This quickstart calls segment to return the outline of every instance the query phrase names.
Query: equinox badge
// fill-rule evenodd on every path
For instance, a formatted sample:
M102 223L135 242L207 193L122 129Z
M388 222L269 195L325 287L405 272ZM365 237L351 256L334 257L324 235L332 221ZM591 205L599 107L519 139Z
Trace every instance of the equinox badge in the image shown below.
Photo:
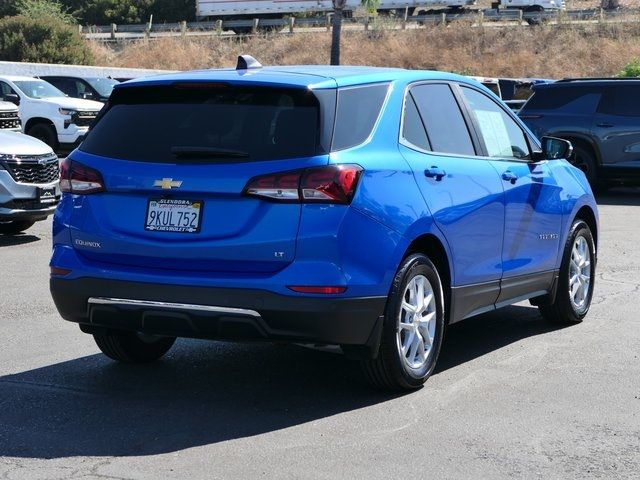
M164 178L160 180L155 180L153 187L158 187L164 189L178 188L182 185L183 181L175 181L171 178Z

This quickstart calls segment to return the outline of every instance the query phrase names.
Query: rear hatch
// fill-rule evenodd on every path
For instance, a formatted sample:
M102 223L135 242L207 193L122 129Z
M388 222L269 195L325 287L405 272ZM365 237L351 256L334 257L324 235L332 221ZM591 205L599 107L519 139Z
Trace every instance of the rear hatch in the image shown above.
M227 272L275 272L293 261L301 207L299 203L274 202L244 195L245 186L254 177L328 164L328 130L323 128L335 105L335 90L315 92L305 88L287 88L225 83L176 83L169 85L128 87L116 89L108 105L79 149L66 162L85 182L90 194L92 178L96 185L94 194L76 195L70 224L74 247L85 257L95 261L136 267Z

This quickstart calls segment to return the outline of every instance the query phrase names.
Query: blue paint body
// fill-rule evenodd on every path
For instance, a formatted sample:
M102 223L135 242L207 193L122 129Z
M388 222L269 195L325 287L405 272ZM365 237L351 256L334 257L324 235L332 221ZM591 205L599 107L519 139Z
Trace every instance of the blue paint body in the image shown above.
M229 164L176 164L137 162L97 157L77 150L69 158L102 172L107 192L91 195L64 194L54 218L52 266L72 270L66 279L99 278L161 284L264 290L293 297L306 296L289 290L287 285L327 285L348 287L339 297L387 296L396 272L411 243L426 234L438 240L447 254L452 286L463 286L556 269L560 267L561 253L572 218L585 205L597 215L595 201L583 174L565 161L522 162L421 153L398 143L405 90L413 81L444 80L482 87L465 77L435 72L364 68L280 67L242 74L233 70L186 73L129 82L115 88L146 84L164 85L176 81L223 81L239 84L325 89L379 82L390 82L390 92L372 136L363 145L310 158ZM359 164L364 170L351 205L282 204L241 195L248 180L258 175L329 164ZM202 232L198 235L146 232L143 226L148 199L159 195L153 181L167 177L182 180L182 187L170 195L204 201ZM436 165L447 173L441 180L425 177L424 170ZM514 186L500 177L508 169L520 178ZM558 234L555 240L540 241L539 234ZM98 241L100 248L87 246Z

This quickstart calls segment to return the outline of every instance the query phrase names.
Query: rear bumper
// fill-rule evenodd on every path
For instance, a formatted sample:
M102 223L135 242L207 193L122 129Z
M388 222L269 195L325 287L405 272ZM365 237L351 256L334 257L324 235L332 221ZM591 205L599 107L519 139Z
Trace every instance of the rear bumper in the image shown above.
M50 286L53 299L62 317L73 322L80 323L85 331L107 328L137 331L145 333L184 337L233 340L267 340L291 342L374 346L378 340L386 297L332 298L286 296L262 290L250 290L141 283L92 278L73 279L51 278Z

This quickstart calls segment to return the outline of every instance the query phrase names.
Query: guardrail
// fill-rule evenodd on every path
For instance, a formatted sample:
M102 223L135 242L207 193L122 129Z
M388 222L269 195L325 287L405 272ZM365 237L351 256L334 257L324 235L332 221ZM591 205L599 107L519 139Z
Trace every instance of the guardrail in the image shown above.
M390 16L379 14L377 16L345 18L344 23L346 27L360 25L366 30L370 28L404 29L410 26L445 24L458 21L465 21L479 26L487 22L498 22L536 25L542 23L610 22L615 21L640 22L640 10L605 11L601 9L593 10L525 12L517 9L501 10L490 9L484 10L468 10L460 12L445 12L434 14L409 16L405 8L405 16ZM122 25L113 24L105 26L81 26L80 31L86 37L106 41L114 41L120 39L161 36L180 36L201 35L208 32L220 35L228 31L246 34L257 33L264 31L294 33L296 29L331 28L331 13L310 17L297 17L293 16L277 19L250 18L246 19L169 23L153 23Z

